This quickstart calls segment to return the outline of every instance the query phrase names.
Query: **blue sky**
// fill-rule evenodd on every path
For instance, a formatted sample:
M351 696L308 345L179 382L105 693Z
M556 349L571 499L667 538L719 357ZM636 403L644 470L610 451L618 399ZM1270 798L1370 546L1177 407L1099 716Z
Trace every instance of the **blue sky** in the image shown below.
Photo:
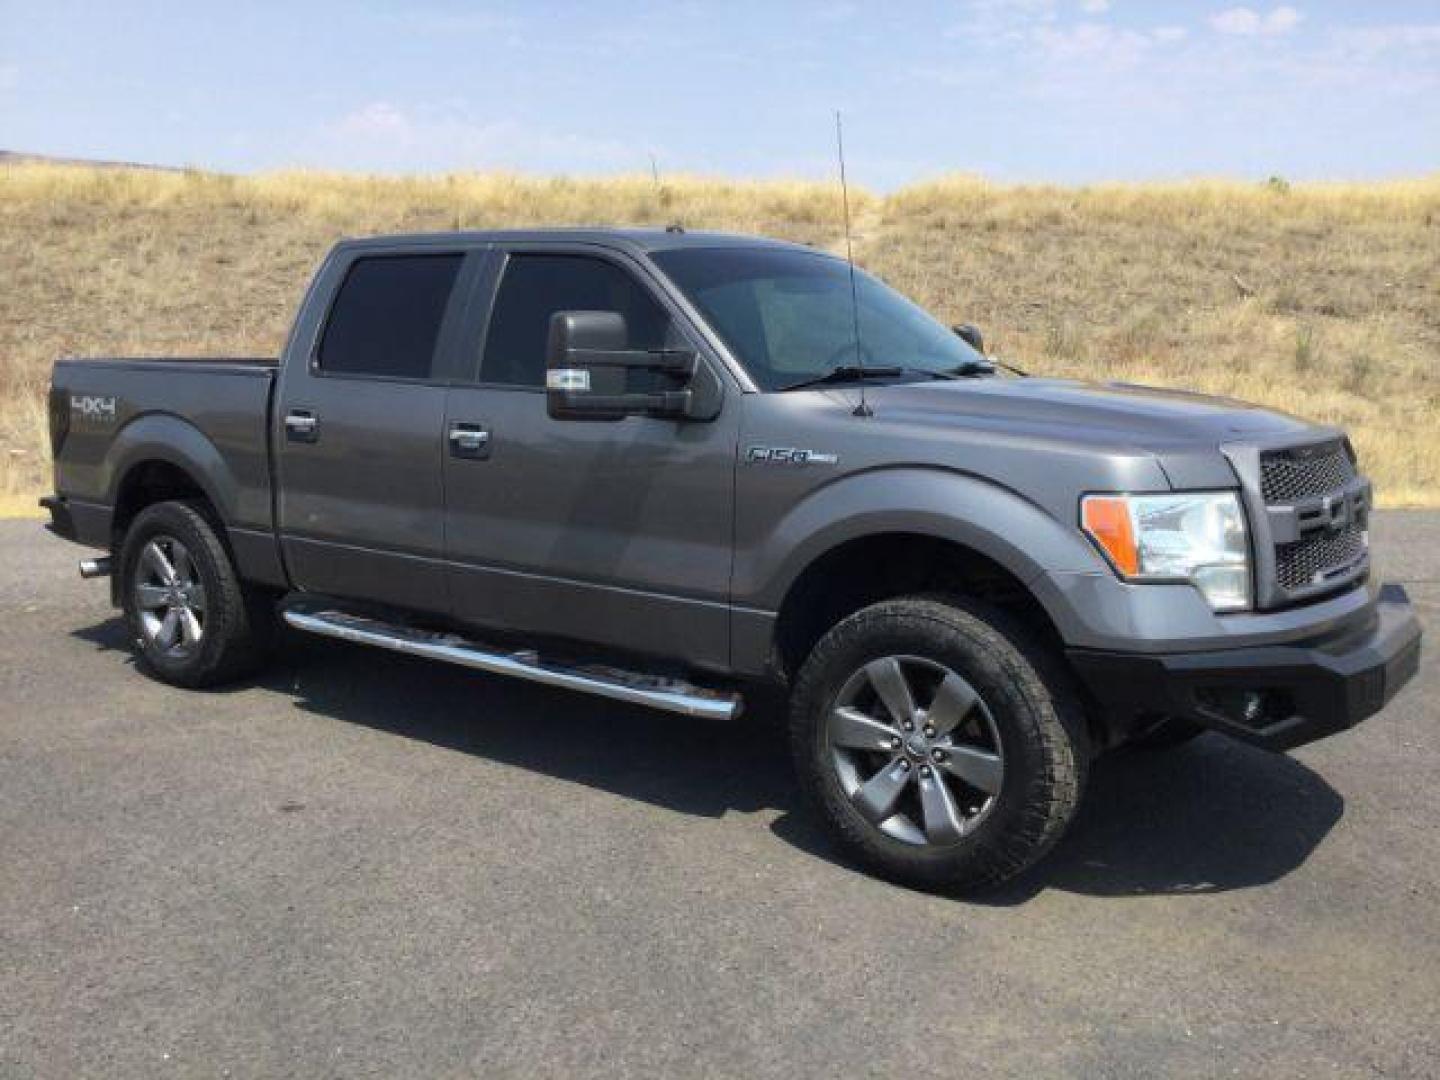
M584 173L648 170L652 153L663 171L820 177L833 175L832 109L844 110L852 179L880 190L950 171L978 172L997 179L1073 182L1206 175L1365 178L1440 172L1440 2L1141 2L1137 0L851 0L634 3L242 2L133 3L0 0L0 149L251 171L294 166L396 172L483 169Z

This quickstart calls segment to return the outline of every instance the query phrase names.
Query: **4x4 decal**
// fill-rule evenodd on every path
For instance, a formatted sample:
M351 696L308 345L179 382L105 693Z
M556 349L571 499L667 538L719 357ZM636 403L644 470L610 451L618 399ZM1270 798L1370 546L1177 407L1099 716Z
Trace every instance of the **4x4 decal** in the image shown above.
M70 398L71 415L86 421L101 423L113 422L116 418L117 408L116 396L86 395L72 394Z

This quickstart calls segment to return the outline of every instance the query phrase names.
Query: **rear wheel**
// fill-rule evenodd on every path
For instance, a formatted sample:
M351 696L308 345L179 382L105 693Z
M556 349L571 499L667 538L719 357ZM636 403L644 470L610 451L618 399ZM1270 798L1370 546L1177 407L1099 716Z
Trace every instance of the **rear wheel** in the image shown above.
M251 671L261 660L274 622L265 596L242 585L217 530L199 502L168 501L149 506L137 516L126 533L119 556L120 590L126 619L146 669L164 681L186 687L205 687L233 679Z
M1079 805L1089 754L1077 700L1065 674L1026 629L999 612L965 600L909 598L879 603L844 619L821 640L799 673L792 704L791 743L802 784L838 841L857 859L883 876L927 888L975 890L1001 883L1037 861L1061 836Z

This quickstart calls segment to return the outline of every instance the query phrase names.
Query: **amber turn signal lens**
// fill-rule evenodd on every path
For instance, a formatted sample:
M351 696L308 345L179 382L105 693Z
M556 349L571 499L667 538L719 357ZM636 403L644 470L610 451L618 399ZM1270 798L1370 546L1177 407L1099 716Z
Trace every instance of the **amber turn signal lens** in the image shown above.
M1133 576L1139 573L1139 557L1129 507L1126 498L1111 496L1087 496L1082 503L1082 524L1085 530L1099 545L1122 575Z

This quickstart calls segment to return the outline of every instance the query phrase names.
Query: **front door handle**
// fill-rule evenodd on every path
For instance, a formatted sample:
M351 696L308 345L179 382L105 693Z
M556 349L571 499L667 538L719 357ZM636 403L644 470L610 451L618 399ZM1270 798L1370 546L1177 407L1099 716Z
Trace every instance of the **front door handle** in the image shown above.
M289 412L284 418L284 422L287 438L292 441L312 443L318 441L319 419L309 410L296 409Z
M448 434L450 451L453 456L474 459L484 459L490 457L491 433L482 424L466 422L456 422L451 424Z

